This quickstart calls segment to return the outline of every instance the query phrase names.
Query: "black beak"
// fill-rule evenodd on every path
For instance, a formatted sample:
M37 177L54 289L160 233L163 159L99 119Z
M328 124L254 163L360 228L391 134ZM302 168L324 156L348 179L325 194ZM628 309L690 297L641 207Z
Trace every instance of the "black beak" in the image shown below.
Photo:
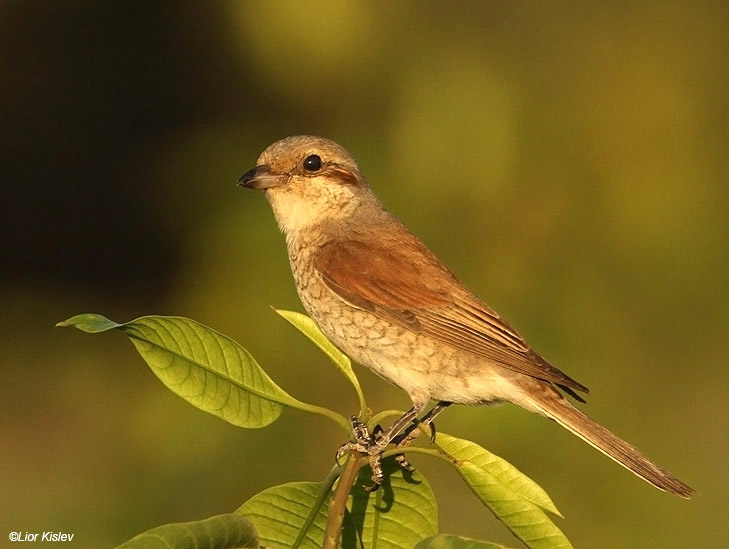
M242 175L238 181L238 185L247 188L257 190L264 190L281 185L282 179L281 177L271 173L267 165L260 165L251 169Z

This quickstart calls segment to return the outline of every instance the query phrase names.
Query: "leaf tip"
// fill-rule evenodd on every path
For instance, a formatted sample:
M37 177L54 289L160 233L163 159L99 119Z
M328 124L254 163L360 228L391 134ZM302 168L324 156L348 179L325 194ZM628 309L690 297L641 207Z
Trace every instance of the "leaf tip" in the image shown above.
M101 315L90 313L85 313L71 317L66 320L57 323L54 327L74 327L82 331L89 333L96 333L108 330L120 326L118 324Z
M277 314L285 319L289 320L288 319L290 315L295 314L291 311L284 309L278 308L272 305L268 306Z

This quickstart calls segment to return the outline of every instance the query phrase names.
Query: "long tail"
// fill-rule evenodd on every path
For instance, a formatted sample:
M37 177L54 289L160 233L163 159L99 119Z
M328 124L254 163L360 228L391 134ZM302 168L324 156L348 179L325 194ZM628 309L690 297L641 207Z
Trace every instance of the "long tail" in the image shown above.
M639 451L591 419L573 406L561 396L557 397L551 395L547 398L535 399L531 403L546 416L554 420L565 428L641 478L658 488L688 499L695 492L692 488L655 464L642 455Z

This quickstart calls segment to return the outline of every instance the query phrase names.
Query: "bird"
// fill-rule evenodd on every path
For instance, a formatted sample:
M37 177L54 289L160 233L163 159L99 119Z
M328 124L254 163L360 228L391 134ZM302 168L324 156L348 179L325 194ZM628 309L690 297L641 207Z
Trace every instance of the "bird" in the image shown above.
M638 450L584 414L565 395L583 403L588 388L557 368L537 353L512 326L471 291L377 198L352 155L345 148L326 138L302 135L277 140L261 153L254 167L239 177L238 185L263 192L285 237L290 266L300 300L309 316L332 342L355 361L406 392L413 406L387 429L371 434L353 417L354 440L347 447L369 455L371 464L377 465L379 454L419 418L427 423L451 404L491 404L508 402L552 420L660 490L689 499L695 490L642 455ZM376 486L383 480L380 469L372 474ZM430 401L437 402L429 412L421 416Z

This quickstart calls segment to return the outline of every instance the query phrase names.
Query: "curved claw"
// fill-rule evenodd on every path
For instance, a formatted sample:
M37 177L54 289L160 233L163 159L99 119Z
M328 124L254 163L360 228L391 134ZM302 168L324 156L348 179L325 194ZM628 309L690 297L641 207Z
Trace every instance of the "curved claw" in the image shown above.
M373 482L373 486L362 486L364 490L370 493L374 492L381 486L384 479L384 473L381 464L381 452L369 455L369 464L372 471L372 475L371 479Z
M404 454L399 454L395 456L395 459L400 468L409 473L416 471L415 467L408 462Z
M429 424L430 430L430 442L431 444L435 443L436 435L436 427L435 423L431 421Z

